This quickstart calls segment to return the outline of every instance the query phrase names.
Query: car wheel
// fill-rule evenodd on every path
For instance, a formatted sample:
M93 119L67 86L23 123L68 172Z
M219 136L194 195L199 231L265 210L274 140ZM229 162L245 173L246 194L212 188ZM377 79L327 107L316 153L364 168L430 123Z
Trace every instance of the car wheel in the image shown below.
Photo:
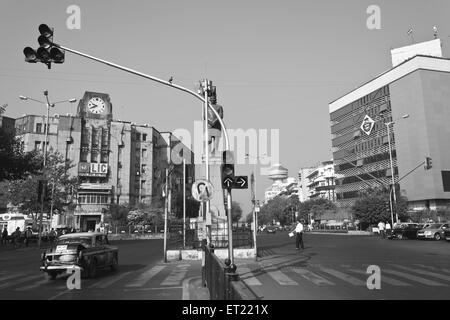
M89 264L89 269L88 269L89 271L88 272L89 278L95 278L96 272L96 261L94 258Z
M114 255L112 263L110 268L111 268L112 271L117 271L118 267L118 259L117 255L118 254Z
M434 239L437 241L441 240L441 235L438 233L437 232L434 236Z

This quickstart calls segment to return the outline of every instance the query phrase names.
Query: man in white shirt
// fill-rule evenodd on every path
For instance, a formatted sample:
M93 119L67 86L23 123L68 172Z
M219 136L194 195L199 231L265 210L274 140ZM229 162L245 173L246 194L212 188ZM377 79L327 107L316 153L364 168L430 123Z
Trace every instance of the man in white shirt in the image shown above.
M379 231L381 238L385 238L385 226L384 222L380 221L378 225Z
M391 234L391 226L389 222L387 222L385 226L387 236L389 237Z
M301 245L302 250L303 249L304 249L303 237L303 232L304 228L302 223L301 223L299 219L298 222L295 228L296 238L296 250L299 250Z

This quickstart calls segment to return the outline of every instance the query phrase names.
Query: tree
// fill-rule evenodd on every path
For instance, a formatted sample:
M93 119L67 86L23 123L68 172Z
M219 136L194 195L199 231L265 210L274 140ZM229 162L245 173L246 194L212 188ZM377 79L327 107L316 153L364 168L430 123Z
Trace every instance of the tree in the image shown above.
M19 138L15 136L14 132L7 131L0 127L0 181L7 180L16 180L23 179L30 174L35 174L42 170L42 163L38 151L34 151L25 153L23 151L23 146Z
M359 220L362 229L366 229L370 224L377 224L381 221L391 221L391 214L387 207L389 203L389 192L385 190L371 189L361 195L356 201L352 207L352 209L355 219ZM397 198L397 213L401 221L407 218L407 199L402 196Z
M268 201L265 205L263 205L260 209L258 216L258 224L271 224L274 220L279 222L284 225L285 224L292 219L293 210L295 205L295 200L278 196Z
M109 208L105 210L105 212L104 221L108 223L112 224L116 226L126 226L127 224L127 219L130 208L128 204L127 203L123 204L119 204L113 203L109 205Z
M232 210L232 222L235 223L239 222L242 216L242 210L239 203L234 201L232 201L231 212Z
M198 216L199 212L200 202L196 201L190 194L190 192L186 194L186 217L189 218L194 218ZM177 210L175 211L177 219L178 218L179 219L183 218L183 195L184 194L180 193L176 196L174 203L175 207L177 208L181 208L181 210Z
M41 173L30 174L23 178L10 180L4 183L4 190L0 202L10 203L20 209L24 213L32 216L34 225L38 220L42 204L38 199L38 190L39 180L44 180L48 181L44 196L43 212L48 212L52 209L54 213L62 213L76 206L72 201L78 186L77 177L71 177L68 170L73 166L70 161L65 161L64 156L59 153L49 152L47 160L46 167ZM33 157L37 167L43 167L43 158L40 154Z
M319 217L326 212L332 211L336 212L336 205L331 201L327 199L321 198L311 199L304 202L300 203L299 208L299 218L309 222L310 213L312 218Z

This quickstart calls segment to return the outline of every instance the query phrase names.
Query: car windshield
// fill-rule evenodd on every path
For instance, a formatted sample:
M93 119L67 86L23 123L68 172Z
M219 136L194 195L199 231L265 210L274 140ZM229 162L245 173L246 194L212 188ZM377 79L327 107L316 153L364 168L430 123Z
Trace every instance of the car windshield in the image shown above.
M57 245L64 245L76 243L80 243L85 246L89 247L92 246L92 238L88 237L78 237L76 238L66 238L60 239L57 241Z
M441 224L432 224L426 227L428 229L438 229L443 225Z

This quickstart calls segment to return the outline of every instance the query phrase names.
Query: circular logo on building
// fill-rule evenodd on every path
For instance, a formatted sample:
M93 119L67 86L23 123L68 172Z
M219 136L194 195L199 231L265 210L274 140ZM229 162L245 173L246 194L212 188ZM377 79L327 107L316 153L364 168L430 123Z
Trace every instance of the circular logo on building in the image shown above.
M368 135L370 135L371 132L374 126L375 121L367 115L364 118L363 122L360 127L362 131Z

